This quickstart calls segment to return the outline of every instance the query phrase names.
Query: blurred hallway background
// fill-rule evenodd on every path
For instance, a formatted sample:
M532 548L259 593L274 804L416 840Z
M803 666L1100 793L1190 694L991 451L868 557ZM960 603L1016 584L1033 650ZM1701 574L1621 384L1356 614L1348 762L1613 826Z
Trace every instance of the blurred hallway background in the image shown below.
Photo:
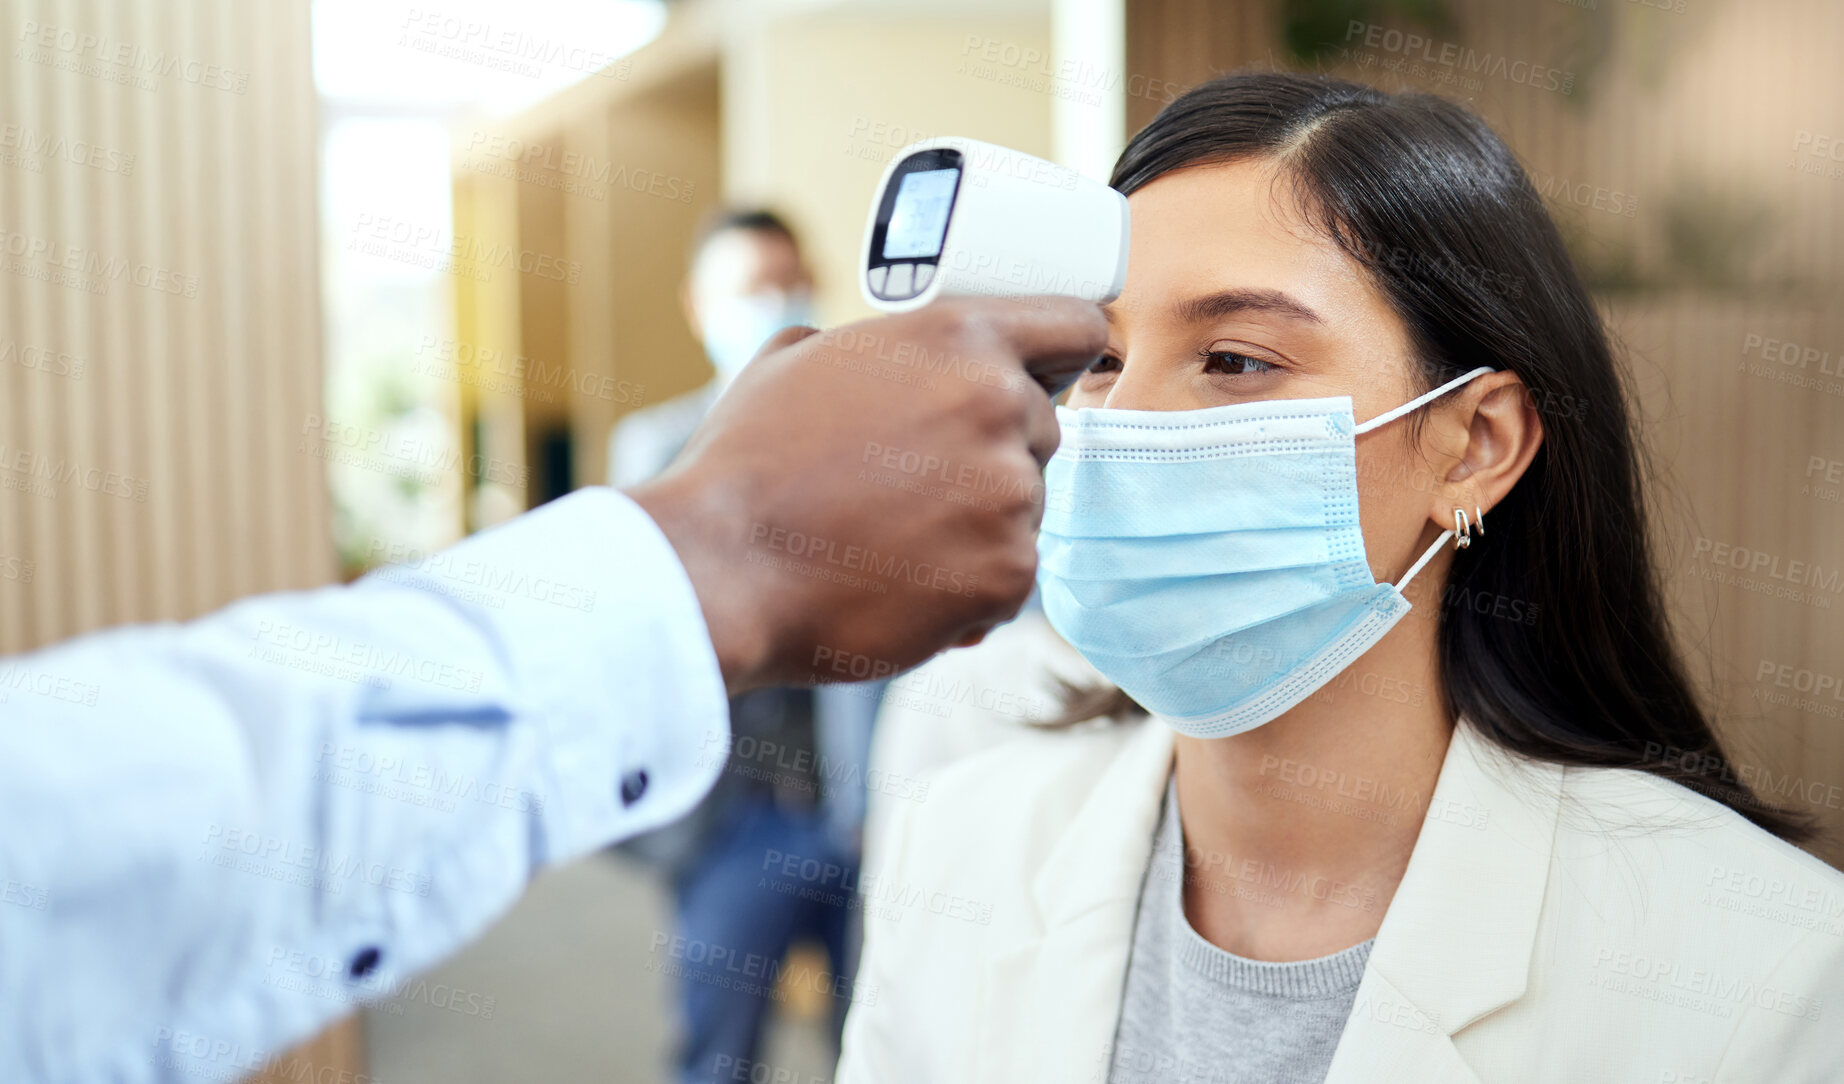
M1315 70L1467 100L1504 134L1553 208L1622 341L1662 476L1655 492L1681 635L1751 781L1833 829L1817 853L1844 861L1844 700L1819 693L1844 681L1844 179L1844 7L1826 0L528 0L264 0L0 0L0 651L13 652L119 622L187 618L252 592L312 586L408 561L574 488L604 481L609 433L622 416L704 383L711 371L678 309L689 243L699 218L720 203L773 206L804 236L822 325L868 316L852 279L867 202L883 165L913 139L954 133L1006 144L1104 178L1125 137L1197 81L1244 66ZM397 998L364 1010L300 1052L301 1063L401 1082L661 1081L672 1032L658 938L671 930L664 890L640 869L601 855L547 876L489 937ZM764 1061L803 1082L831 1080L822 1002L791 989L779 1004Z

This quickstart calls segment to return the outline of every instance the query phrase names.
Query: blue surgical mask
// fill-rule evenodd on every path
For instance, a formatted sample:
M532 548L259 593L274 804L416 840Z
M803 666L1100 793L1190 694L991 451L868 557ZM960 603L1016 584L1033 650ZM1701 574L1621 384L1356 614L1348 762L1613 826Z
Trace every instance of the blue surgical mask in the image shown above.
M1046 512L1039 540L1039 585L1050 624L1105 676L1178 732L1197 737L1226 737L1269 722L1323 686L1382 637L1411 607L1401 590L1454 533L1446 531L1396 585L1373 581L1359 523L1355 437L1416 409L1492 369L1479 368L1365 424L1355 425L1350 397L1263 401L1173 412L1058 407L1062 441L1046 470Z
M769 337L786 327L811 323L810 305L804 293L767 292L722 298L709 303L701 319L703 344L721 382L727 384L755 355Z

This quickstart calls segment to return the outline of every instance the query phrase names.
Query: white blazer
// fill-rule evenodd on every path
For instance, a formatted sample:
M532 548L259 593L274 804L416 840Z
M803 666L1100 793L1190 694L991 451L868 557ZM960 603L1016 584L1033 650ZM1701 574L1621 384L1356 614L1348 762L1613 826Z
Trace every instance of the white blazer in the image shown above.
M1514 759L1460 724L1451 743L1406 873L1386 911L1326 1084L1530 1082L1649 1084L1794 1084L1844 1081L1844 875L1695 792L1639 771L1571 768ZM837 1079L842 1084L1104 1081L1119 1013L1137 901L1173 756L1170 730L1145 721L1067 732L1027 734L945 770L922 803L895 803L883 849L862 882L866 937ZM957 666L954 652L932 666Z

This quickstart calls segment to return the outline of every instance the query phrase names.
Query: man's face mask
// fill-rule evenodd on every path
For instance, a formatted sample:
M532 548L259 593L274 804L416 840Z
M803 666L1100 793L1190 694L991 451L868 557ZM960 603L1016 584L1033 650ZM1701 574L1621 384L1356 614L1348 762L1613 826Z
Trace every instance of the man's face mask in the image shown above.
M1480 368L1359 426L1349 397L1251 402L1183 412L1057 407L1063 441L1046 469L1046 513L1039 541L1039 584L1049 622L1105 676L1175 730L1196 737L1228 737L1268 722L1318 690L1382 637L1411 608L1401 591L1454 532L1444 532L1397 584L1377 584L1370 573L1359 523L1355 437L1403 416L1492 369Z
M768 338L783 328L811 323L812 317L809 298L805 292L784 293L772 291L710 299L701 314L701 335L706 352L717 372L717 380L727 384L750 361Z

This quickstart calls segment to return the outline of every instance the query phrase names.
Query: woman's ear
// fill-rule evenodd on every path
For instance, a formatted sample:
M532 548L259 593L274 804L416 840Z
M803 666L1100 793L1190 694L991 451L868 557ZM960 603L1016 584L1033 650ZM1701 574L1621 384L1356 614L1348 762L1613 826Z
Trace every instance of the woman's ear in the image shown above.
M1487 513L1502 500L1530 466L1543 439L1543 426L1530 392L1519 377L1506 371L1484 374L1459 391L1439 409L1430 447L1442 486L1437 486L1428 516L1442 530L1455 527L1454 508L1463 509L1470 521L1477 509Z

